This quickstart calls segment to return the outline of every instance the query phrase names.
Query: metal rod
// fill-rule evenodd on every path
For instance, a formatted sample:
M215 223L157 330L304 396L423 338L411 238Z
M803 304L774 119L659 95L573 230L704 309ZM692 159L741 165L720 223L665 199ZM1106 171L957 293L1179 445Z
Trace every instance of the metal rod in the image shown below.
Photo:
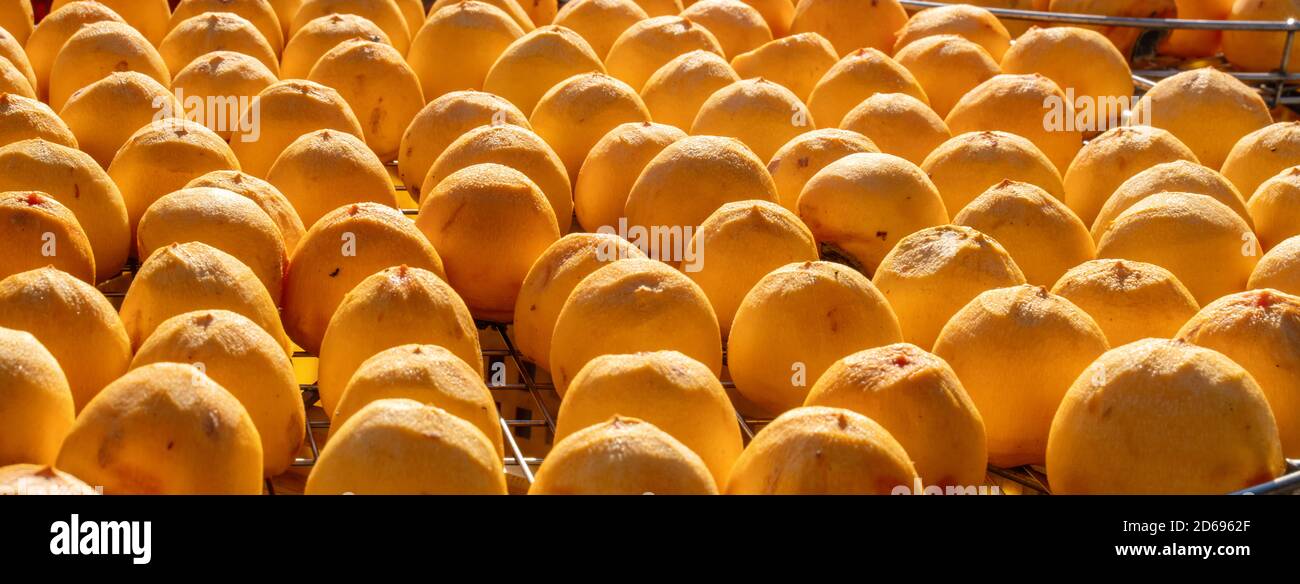
M1300 30L1300 24L1293 19L1285 21L1234 21L1121 17L998 8L982 7L997 16L1013 20L1021 20L1034 22L1079 24L1095 26L1107 26L1161 30L1210 30L1233 31L1283 32ZM948 5L947 3L918 0L899 0L904 7L918 9L937 7Z

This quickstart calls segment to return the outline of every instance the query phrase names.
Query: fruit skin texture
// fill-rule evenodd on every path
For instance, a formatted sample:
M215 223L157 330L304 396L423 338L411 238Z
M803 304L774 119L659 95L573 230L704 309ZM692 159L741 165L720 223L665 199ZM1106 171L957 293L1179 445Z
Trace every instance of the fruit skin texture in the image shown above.
M1243 197L1251 199L1260 185L1282 172L1300 163L1300 122L1278 122L1264 127L1244 136L1235 144L1225 160L1221 169L1222 174L1234 184Z
M1226 206L1207 196L1188 193L1166 192L1151 196L1137 203L1118 216L1103 233L1098 243L1098 258L1120 258L1152 263L1169 269L1188 289L1200 304L1204 305L1224 295L1244 290L1260 254L1249 225Z
M1267 252L1259 261L1248 282L1248 289L1272 288L1289 294L1300 295L1300 236L1285 240Z
M362 203L338 208L327 214L308 231L291 257L285 280L283 322L293 340L309 352L319 354L331 318L345 297L354 287L373 274L390 267L401 265L428 270L445 279L443 262L438 253L411 220L395 209L375 203Z
M1036 73L1027 75L997 75L973 89L955 105L944 121L954 134L984 130L1000 130L1022 136L1033 142L1053 163L1059 172L1066 170L1082 145L1082 134L1069 122L1075 115L1073 104L1051 79ZM1053 108L1045 107L1054 103L1060 114L1061 128L1047 129Z
M839 59L832 45L818 33L804 33L775 39L749 51L734 56L731 63L738 75L744 79L760 77L779 84L789 89L802 100L808 100L817 83Z
M0 146L7 145L30 139L41 139L70 148L78 148L77 138L65 122L47 105L37 100L11 93L0 93Z
M889 494L902 485L911 489L918 474L905 450L888 431L870 418L846 409L826 407L801 407L786 412L758 433L736 462L725 490L725 494Z
M983 485L987 468L987 449L983 419L951 367L941 359L913 345L902 343L857 352L841 359L828 368L810 392L803 406L841 408L859 413L881 424L906 450L924 484L942 486Z
M980 131L959 134L933 150L922 163L921 167L938 188L946 207L953 212L959 211L988 189L1005 180L1024 182L1037 186L1059 200L1064 200L1065 191L1060 174L1050 160L1028 139L1010 133L998 131Z
M305 225L313 225L334 210L347 204L370 203L398 207L397 194L389 174L383 163L362 140L350 134L327 129L304 134L287 147L278 157L266 176L266 180L280 191L291 203Z
M626 204L625 213L629 226L679 228L698 226L711 214L726 203L741 200L756 200L777 201L776 187L763 162L741 142L733 138L709 136L691 136L676 141L665 148L648 163L633 185Z
M204 14L232 14L249 21L272 49L275 55L279 55L284 48L285 36L274 7L266 0L182 0L173 12L170 22L173 31L186 21Z
M289 39L282 56L280 66L281 79L299 79L306 78L320 57L343 41L358 38L392 45L391 40L386 33L371 21L361 16L350 14L333 14L315 19L305 25Z
M1280 58L1285 48L1286 32L1267 32L1225 31L1222 36L1222 51L1227 61L1242 70L1266 72L1275 70L1281 66ZM1233 2L1227 20L1238 21L1284 21L1290 18L1300 18L1300 7L1288 0L1237 0ZM1293 72L1300 63L1300 47L1292 45L1288 61L1288 72Z
M1153 127L1140 125L1113 128L1090 140L1079 152L1069 166L1064 175L1065 193L1064 200L1086 225L1093 225L1099 213L1116 190L1131 177L1156 165L1180 160L1197 163L1196 155L1168 131Z
M0 193L0 231L3 235L3 247L9 252L0 257L0 278L48 265L63 270L89 283L94 283L96 271L92 249L74 214L67 208L42 192L29 191Z
M417 47L412 41L404 16L396 3L390 0L305 0L291 23L291 36L295 34L305 25L318 18L338 13L356 14L372 21L383 30L391 40L394 47L403 54L413 53Z
M274 72L255 58L232 51L213 51L195 59L176 72L172 82L173 94L197 97L202 103L222 104L224 115L219 111L212 115L204 111L203 123L224 139L230 139L237 121L242 113L239 108L249 103L266 88L277 82L278 78ZM184 111L181 107L175 111Z
M563 161L572 181L576 179L581 166L596 143L613 128L627 122L651 122L651 115L640 97L632 87L616 78L600 73L588 73L571 77L547 91L539 101L530 118L532 129L549 144Z
M568 28L576 32L586 39L597 56L603 60L621 33L633 24L650 17L634 0L574 0L561 7L554 20L555 25Z
M503 11L526 33L533 31L535 27L530 17L523 7L524 3L532 0L482 0ZM429 14L435 14L445 8L458 4L461 0L436 0L429 10Z
M428 270L403 266L385 269L367 277L346 295L335 312L320 349L319 392L322 407L327 416L333 416L355 373L368 359L391 348L414 343L436 345L447 349L462 360L474 371L483 371L482 356L475 324L464 302L438 275Z
M34 18L31 0L8 0L0 10L0 27L8 31L12 31L18 41L25 44L34 29Z
M1146 338L1172 338L1185 323L1199 311L1199 305L1186 288L1171 272L1157 265L1127 260L1103 259L1082 263L1064 274L1054 285L1051 292L1068 300L1089 314L1104 331L1111 346L1117 347Z
M702 495L719 494L716 482L701 458L672 436L648 422L631 417L616 416L603 423L571 433L564 441L557 443L539 469L529 490L530 495L583 495L606 494L639 495L649 493L661 495Z
M760 280L746 296L736 313L729 339L728 365L738 392L768 413L777 414L803 404L809 389L830 365L842 357L864 349L900 342L902 335L897 319L885 298L867 279L850 268L819 261L792 264L776 269Z
M267 477L279 475L289 469L305 435L305 411L302 397L294 375L293 364L274 338L246 317L230 311L213 310L192 312L176 316L162 323L141 347L130 367L136 369L154 363L168 362L194 365L237 398L247 411L258 431L264 457L263 470Z
M614 128L593 146L581 168L574 186L574 206L579 224L586 230L594 232L604 227L616 229L620 218L624 216L624 211L632 186L646 165L667 146L686 137L686 133L674 126L649 122L623 124Z
M1192 150L1201 164L1217 169L1222 167L1232 147L1244 136L1270 124L1272 119L1265 103L1258 93L1228 74L1209 68L1185 71L1160 81L1139 100L1133 111L1135 119L1144 120L1151 125L1168 130ZM1214 124L1206 124L1204 120L1215 120Z
M602 267L580 281L564 304L555 325L550 358L551 370L558 392L563 396L574 376L591 360L603 354L620 354L660 350L676 350L708 366L715 375L720 375L722 366L722 347L717 318L702 290L688 278L661 262L645 259L624 259Z
M953 223L973 228L995 239L1005 247L1022 271L1028 283L1041 286L1051 286L1069 269L1095 257L1096 248L1088 229L1066 205L1036 186L1026 183L1003 181L973 201L953 218Z
M104 295L92 286L51 266L11 276L0 281L0 327L30 332L57 358L70 387L77 412L81 410L103 387L127 371L132 354L130 338L117 312Z
M82 478L89 484L102 485L106 494L232 494L255 495L262 493L263 459L259 435L247 411L231 393L192 366L173 363L157 363L133 370L104 389L78 417L60 451L56 466Z
M513 315L519 291L530 268L546 249L561 237L554 213L544 195L534 182L521 172L498 164L477 164L454 172L435 187L426 181L427 198L422 202L416 225L446 262L448 281L465 300L471 311L478 318L500 322L508 321Z
M689 130L703 104L717 91L742 79L718 53L702 50L695 50L677 56L655 71L644 84L639 94L656 122L673 126L684 130Z
M117 22L106 21L89 24L71 36L60 51L51 67L49 103L56 111L61 110L71 95L77 90L115 71L137 71L147 75L164 85L170 85L171 75L167 66L155 48L142 36L131 27Z
M155 45L159 43L165 35L169 28L170 9L167 0L95 0L118 14L131 26L137 30ZM59 12L64 6L78 0L54 0L51 7L51 13Z
M7 94L13 94L32 99L37 99L36 91L31 85L30 81L25 77L24 73L18 70L8 59L0 58L0 92Z
M505 99L488 93L473 91L456 91L444 95L428 103L414 118L404 134L398 158L398 175L415 201L419 201L422 194L421 189L431 167L447 147L469 131L480 126L508 124L530 129L526 114Z
M719 484L724 484L733 464L743 449L739 427L736 423L736 412L721 383L706 366L674 350L624 355L603 355L589 362L575 378L561 405L555 439L558 444L575 432L598 425L614 416L631 416L654 425L675 438L699 456Z
M0 467L0 495L98 495L98 491L71 475L47 465L19 464Z
M577 74L597 72L604 73L602 60L582 37L573 31L559 26L543 26L520 37L503 51L487 74L483 87L485 92L500 96L510 101L522 111L531 112L541 98L551 87Z
M413 42L408 61L419 77L427 101L431 101L449 92L468 89L480 90L491 67L508 46L524 35L524 31L504 12L494 6L479 1L465 1L432 14ZM446 57L453 53L457 55L454 60Z
M1177 160L1172 162L1157 164L1134 175L1114 189L1094 220L1091 231L1095 240L1099 240L1104 232L1121 213L1147 197L1165 192L1187 192L1208 196L1229 207L1251 227L1255 224L1241 195L1227 179L1217 172L1193 162Z
M360 39L354 39L340 44L321 57L309 75L309 79L336 89L348 104L361 123L367 145L383 160L390 161L397 157L402 137L411 121L426 103L418 77L399 52L387 44Z
M692 4L680 13L682 17L702 25L715 35L725 56L730 58L758 47L767 42L773 40L773 33L760 13L746 2L739 0L701 0Z
M949 216L938 190L921 169L906 160L889 154L860 153L846 156L826 166L807 182L799 198L798 213L821 245L844 255L860 266L863 273L874 273L881 261L897 242L918 230L947 223Z
M211 188L222 189L246 197L258 205L274 222L283 240L286 253L290 255L305 232L303 224L296 211L286 197L270 183L239 171L215 171L194 179L183 188Z
M173 244L159 249L143 262L122 304L120 313L132 346L138 349L157 327L171 317L191 311L224 309L244 315L256 323L273 336L287 354L292 354L292 347L282 325L275 303L252 271L234 257L204 243L189 242Z
M1247 205L1250 215L1253 219L1260 242L1265 250L1271 249L1284 241L1300 233L1300 220L1297 220L1297 213L1300 208L1300 165L1283 171L1262 183L1250 199Z
M750 289L771 271L792 263L815 261L819 259L818 249L812 233L794 214L777 204L764 201L739 201L722 206L703 223L690 242L695 258L702 258L697 269L684 269L685 274L701 287L716 312L723 338L728 336L736 312Z
M53 465L61 444L73 422L75 409L69 385L54 356L33 336L27 332L0 328L0 438L0 467L21 463Z
M573 233L562 238L552 245L536 260L523 281L515 307L513 340L523 357L550 371L551 340L559 314L572 291L584 278L602 267L620 259L646 259L646 255L637 247L617 235L605 233Z
M823 127L841 127L842 121L851 110L863 101L878 93L901 93L909 95L928 105L928 98L920 85L909 71L879 50L864 47L843 57L818 80L807 101L813 118Z
M987 291L978 296L952 318L940 333L933 352L950 364L975 403L986 424L990 464L1006 467L1044 463L1053 415L1070 385L1090 363L1109 349L1104 333L1090 316L1064 298L1050 294L1045 288L1024 285Z
M990 12L978 6L963 4L955 4L922 10L909 20L899 32L893 48L895 53L900 52L903 48L922 39L934 36L947 35L959 36L979 45L997 62L1001 62L1010 46L1012 36L1001 22Z
M659 69L677 56L696 50L705 50L724 57L723 51L715 36L706 28L680 16L657 16L636 23L626 29L613 44L605 58L605 65L609 74L625 82L633 88L644 88L648 79Z
M1300 345L1300 297L1270 289L1243 292L1223 297L1209 304L1183 326L1175 338L1219 352L1245 369L1259 385L1266 397L1280 433L1283 453L1290 458L1300 455Z
M331 418L332 434L365 406L380 399L413 399L421 403L438 407L474 425L490 440L497 457L505 456L498 410L480 372L446 349L437 345L408 344L394 347L375 354L360 365L349 381Z
M248 108L241 116L241 128L232 134L230 145L241 163L241 170L258 178L267 178L268 173L281 154L302 136L320 130L332 130L362 138L364 132L359 122L342 96L334 89L304 79L288 79L269 86L256 97L256 109Z
M963 37L951 33L921 38L908 44L896 52L894 58L912 74L924 91L935 113L941 117L946 117L956 103L973 88L1002 72L999 64L983 47Z
M898 318L904 340L922 347L932 347L940 332L951 317L982 292L993 289L1025 284L1025 277L1007 251L995 240L971 228L957 225L943 225L919 231L901 240L881 263L873 278L873 283L887 299Z
M824 128L803 133L788 142L777 151L768 164L768 168L777 188L779 201L783 207L793 212L798 212L798 199L808 181L826 166L848 155L858 153L880 153L879 148L868 138L856 132L834 128Z
M1127 58L1103 35L1095 31L1076 27L1060 26L1047 28L1034 27L1019 37L1001 60L1002 72L1010 74L1039 73L1052 80L1064 91L1072 90L1071 97L1088 97L1095 105L1093 121L1098 132L1123 123L1122 115L1128 108L1134 87Z
M891 51L895 34L909 21L906 12L896 0L803 0L798 3L790 29L790 33L817 32L831 42L841 57L864 46L884 51Z
M718 90L701 105L690 131L694 135L730 136L741 140L762 160L769 160L783 144L808 130L815 129L816 125L807 108L794 93L778 84L760 78L738 81Z
M50 71L58 53L70 37L86 25L102 21L125 22L118 14L101 2L85 2L52 12L39 23L24 45L37 82L37 94L43 100L49 100Z
M1160 494L1222 494L1270 480L1285 471L1277 426L1263 393L1247 371L1219 353L1180 341L1147 339L1111 350L1082 372L1066 395L1053 421L1048 446L1047 467L1054 492L1064 494L1123 493Z
M13 70L7 73L12 78L12 82L23 88L25 94L33 92L38 85L38 81L22 43L5 29L0 26L0 57L8 61Z
M171 30L160 44L158 50L170 72L177 72L193 61L212 51L221 50L234 51L252 56L261 62L269 69L278 74L279 69L278 52L259 32L251 22L237 14L221 12L210 12L184 20Z
M846 114L840 124L841 128L858 132L869 138L884 152L896 155L918 165L924 161L930 152L952 137L943 120L925 103L907 94L889 93L877 93L861 102Z
M507 493L502 461L485 435L472 424L437 407L406 399L382 399L365 406L339 428L323 451L307 480L305 494L412 494L503 495Z

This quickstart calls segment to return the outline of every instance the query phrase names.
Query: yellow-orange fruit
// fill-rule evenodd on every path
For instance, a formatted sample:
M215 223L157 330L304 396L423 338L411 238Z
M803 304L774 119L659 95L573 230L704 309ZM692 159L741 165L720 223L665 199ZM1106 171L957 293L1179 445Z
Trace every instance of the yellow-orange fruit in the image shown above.
M604 266L581 280L564 304L555 325L550 358L551 373L562 396L576 374L591 360L603 354L619 354L661 350L676 350L706 365L717 375L721 373L722 359L721 337L716 316L702 290L688 278L661 262L645 259L625 259Z
M183 106L166 87L148 76L137 72L123 72L111 74L73 93L60 113L60 117L76 137L76 146L93 157L102 166L107 168L118 151L137 130L159 119L185 117Z
M481 89L489 71L504 50L512 43L524 35L524 31L505 12L487 3L471 0L458 3L432 14L413 42L407 60L420 79L426 100L431 101L449 92L470 89ZM456 54L456 59L447 58L448 54Z
M1300 233L1300 166L1290 168L1263 182L1251 197L1247 206L1261 244L1265 250L1269 250L1286 240Z
M104 281L118 274L126 262L131 246L132 231L121 192L108 175L90 156L75 149L38 139L20 141L0 148L0 192L15 190L37 190L58 201L73 212L91 245L95 257L96 281Z
M918 476L907 452L886 429L872 419L847 409L817 406L796 408L780 416L758 433L734 466L725 490L726 494L798 494L809 495L842 494L892 494L899 486L911 490Z
M131 371L105 388L81 413L60 450L56 465L92 484L103 487L106 494L234 494L253 495L262 494L263 456L258 432L246 410L232 394L193 366L174 363L156 363Z
M415 201L420 201L421 189L431 167L448 146L469 131L480 126L508 124L530 129L526 115L506 99L491 94L475 91L456 91L442 96L428 103L411 122L403 137L398 158L398 175Z
M874 273L880 262L898 241L919 230L948 222L949 216L938 190L919 167L897 156L878 153L859 153L849 155L827 165L807 182L798 200L798 215L808 226L824 250L843 255L867 274Z
M239 128L232 134L230 144L244 171L258 178L265 178L281 154L302 136L320 130L331 130L360 138L364 137L364 130L348 104L336 90L307 80L291 79L276 83L263 90L240 116Z
M605 59L605 63L608 73L635 88L642 88L654 73L677 56L697 50L704 50L723 56L723 51L716 37L705 27L680 16L673 15L652 17L635 23L622 32L611 48Z
M257 59L271 71L278 74L279 63L276 51L250 21L236 14L225 12L207 12L180 22L170 31L159 45L158 50L169 70L175 73L199 57L214 51L231 51L249 55Z
M707 218L690 242L689 261L683 263L683 272L698 284L707 296L717 315L723 338L728 336L736 312L748 292L769 272L793 263L819 260L818 247L812 233L795 214L775 203L764 201L739 201L724 205Z
M0 468L0 495L96 495L101 493L70 474L56 469L49 465L15 464Z
M158 52L144 36L126 24L109 21L102 21L86 25L70 37L59 52L50 69L50 81L49 104L56 110L61 110L73 92L114 72L137 71L153 78L166 86L171 80L169 69Z
M889 52L894 44L895 35L908 22L908 16L902 6L895 0L805 0L797 4L790 29L791 33L817 32L831 42L842 57L863 46Z
M280 54L284 47L285 37L275 9L268 0L182 0L173 12L169 23L173 32L188 20L201 15L215 13L220 14L227 13L236 15L250 22L263 37L276 55Z
M1237 188L1240 193L1249 200L1263 182L1300 163L1300 122L1278 122L1255 131L1243 137L1235 144L1222 165L1221 171Z
M782 206L793 212L798 212L798 199L808 181L827 165L851 154L860 153L878 153L879 149L871 140L856 132L832 128L826 128L801 134L782 146L771 159L768 168L774 180Z
M662 66L646 81L640 95L656 122L671 125L684 130L690 129L701 107L713 93L742 79L723 58L713 51L695 50L678 56Z
M978 0L983 5L1028 9L1044 9L1041 5L1045 3L1048 11L1057 13L1080 14L1090 14L1102 16L1152 18L1180 18L1175 0ZM1124 54L1131 54L1142 32L1140 29L1114 26L1092 26L1086 27L1105 35ZM1022 35L1032 23L1007 19L1006 23L1014 36Z
M480 0L503 11L516 23L523 32L531 32L535 26L522 5L530 0ZM429 14L435 14L445 8L459 3L464 0L436 0L429 10Z
M175 73L172 85L175 94L183 98L192 105L183 109L187 115L198 115L197 119L224 139L230 139L246 106L264 90L278 81L275 74L258 60L245 54L229 51L214 51L197 58Z
M1078 153L1064 174L1065 193L1064 200L1086 225L1093 225L1099 213L1116 190L1131 177L1159 164L1181 160L1197 163L1196 155L1169 132L1155 127L1138 125L1113 128L1090 140Z
M910 19L898 33L897 38L892 45L893 51L897 52L908 45L923 38L942 35L957 35L983 47L996 62L1001 62L1011 43L1012 36L1004 25L989 11L976 5L964 4L953 4L922 10Z
M306 79L318 59L342 42L353 39L363 39L374 42L392 44L391 40L385 32L374 23L364 17L353 14L333 14L317 18L306 24L290 38L284 50L280 65L280 74L283 79Z
M384 269L368 276L348 292L335 312L320 349L319 392L322 406L327 416L335 416L352 378L368 359L388 349L410 344L436 345L454 354L473 372L482 372L483 366L478 334L473 320L465 304L440 275L428 270L402 265ZM343 422L337 418L333 420L335 429ZM481 381L483 373L474 373ZM358 402L357 409L366 404Z
M305 494L420 494L507 495L502 458L495 453L489 439L474 425L435 406L407 399L382 399L366 405L336 431L313 468L305 488Z
M645 259L645 253L625 239L609 233L575 233L566 236L554 243L534 262L523 282L515 305L513 341L523 356L544 369L550 370L551 339L561 310L566 300L581 280L605 265L621 259Z
M1286 240L1280 243L1267 252L1259 261L1248 282L1248 289L1272 288L1294 295L1300 295L1300 235Z
M1101 259L1083 263L1066 272L1053 286L1052 293L1062 296L1087 312L1105 332L1110 345L1116 347L1145 338L1172 338L1184 323L1198 312L1199 306L1188 290L1171 272L1157 265L1127 260Z
M333 88L343 97L362 124L365 141L381 160L390 161L397 157L402 136L412 120L425 104L419 80L415 73L396 49L386 44L359 39L354 39L339 44L320 59L309 75L311 80Z
M794 15L796 3L792 0L745 0L746 3L758 11L766 23L774 38L779 39L790 35L790 30Z
M26 84L26 89L35 90L38 85L38 81L32 66L21 41L14 37L14 35L0 26L0 59L7 60L12 67L17 69Z
M826 369L841 358L861 350L901 342L902 336L897 319L885 298L868 279L850 268L827 262L814 261L786 265L767 274L747 294L736 312L728 344L728 366L738 392L768 413L777 414L802 405L811 387Z
M561 234L569 232L573 214L573 194L568 174L561 159L540 136L521 126L504 124L477 127L466 132L447 147L429 170L421 190L425 193L430 193L455 172L477 164L495 163L512 168L522 173L541 189L549 204Z
M598 494L621 495L705 495L719 493L716 481L702 459L677 439L650 423L635 418L617 415L607 421L576 431L557 444L546 457L529 490L529 495L593 495Z
M409 49L414 49L408 27L400 8L393 0L305 0L291 23L291 36L310 22L321 17L337 14L353 14L361 16L371 21L381 28L391 40L394 47L403 54L407 54Z
M193 365L232 394L244 406L257 429L262 448L264 474L270 478L288 470L303 441L306 429L303 399L295 378L292 361L271 336L246 317L226 310L202 310L179 315L165 321L150 335L132 361L131 368L136 369L154 363L170 362Z
M1285 471L1278 429L1263 392L1247 371L1219 353L1180 341L1147 339L1109 351L1079 375L1061 403L1051 427L1046 460L1054 492L1064 494L1221 494L1269 481Z
M1050 160L1029 140L1014 134L998 131L981 131L959 134L933 150L921 166L938 189L947 208L955 213L988 189L1004 180L1024 182L1038 186L1060 201L1064 199L1065 191L1060 174Z
M986 191L954 216L953 224L970 227L993 238L1004 246L1031 285L1051 286L1069 269L1095 257L1095 244L1086 226L1066 205L1038 187L1024 182L1004 181Z
M1074 125L1074 104L1051 79L1036 73L1025 75L997 75L973 89L954 106L945 120L953 134L985 130L999 130L1025 137L1035 144L1053 163L1059 171L1066 170L1082 145L1082 134Z
M171 12L168 0L94 0L104 5L116 13L128 24L137 30L154 45L159 44L169 28L169 21ZM66 6L79 0L54 0L51 9L51 13L56 13Z
M651 424L670 435L699 456L717 482L725 483L731 468L743 447L735 410L721 383L706 366L676 351L658 351L645 353L600 356L588 363L574 379L561 405L555 439L560 444L569 436L590 427L597 426L615 416L635 417Z
M305 225L313 225L331 211L348 204L370 202L393 207L397 207L397 195L390 176L381 160L356 136L343 132L327 129L304 134L284 150L267 173L266 181L275 186L292 204Z
M744 143L762 160L769 160L781 146L797 136L816 127L816 123L801 100L787 88L761 78L738 81L718 90L701 105L690 131L694 135L733 136Z
M530 118L530 123L534 131L552 147L564 163L572 180L576 180L578 172L593 146L612 129L623 123L651 121L651 114L634 89L618 79L601 73L589 73L574 76L550 89L539 101Z
M6 466L21 463L53 465L58 453L59 448L73 423L75 413L72 394L68 382L55 358L32 334L0 327L0 438L0 465ZM739 451L739 434L735 444Z
M477 318L506 323L512 317L520 289L529 270L546 249L560 238L556 217L540 188L522 172L499 164L487 163L472 165L456 171L435 186L432 181L425 183L427 196L422 202L416 224L446 263L448 281L462 297Z
M740 0L701 0L692 4L680 13L681 17L701 25L714 34L724 55L730 58L756 48L773 39L773 34L759 10Z
M133 234L146 209L161 196L178 190L193 179L215 170L240 170L240 163L229 145L216 134L204 126L184 119L164 119L145 126L132 135L117 153L108 169L108 174L120 189L124 200Z
M668 16L672 16L677 15L683 11L685 3L681 0L635 0L640 7L651 17Z
M31 0L6 0L0 7L0 27L14 34L19 43L26 43L34 28L34 15Z
M0 147L21 141L37 138L74 149L78 147L77 138L63 120L47 105L35 99L9 93L0 93Z
M983 47L963 37L952 34L942 34L918 39L897 50L895 60L911 73L925 92L931 106L937 115L945 117L963 96L978 85L1001 73L1000 65Z
M1170 33L1169 37L1157 46L1158 53L1183 57L1213 57L1218 51L1222 35L1220 30L1175 30ZM1177 18L1183 19L1228 20L1233 7L1233 0L1175 0Z
M59 51L71 36L85 26L93 23L106 21L125 22L120 15L101 2L77 2L54 11L49 14L37 25L25 44L25 49L37 81L36 90L41 99L48 99L50 71Z
M330 320L346 295L367 277L386 268L402 265L428 270L440 277L445 277L443 263L437 252L411 220L394 208L374 203L359 203L338 208L326 214L309 229L292 255L286 276L283 302L285 327L295 342L309 352L319 354Z
M1169 131L1191 149L1199 162L1211 168L1221 168L1231 149L1242 137L1271 123L1272 118L1262 98L1256 91L1230 75L1208 67L1182 72L1162 80L1144 94L1132 111L1134 119ZM1211 125L1205 120L1215 120Z
M303 0L268 0L274 10L282 32L282 37L287 43L291 36L291 29L293 18L301 8Z
M602 59L578 33L564 27L547 25L534 30L519 38L504 50L488 72L483 84L484 91L507 99L521 111L531 112L541 98L550 88L574 75L604 71Z
M585 230L593 232L603 229L617 230L619 219L624 216L624 211L632 186L646 165L667 146L686 137L686 133L674 126L648 122L622 124L614 128L593 146L582 166L574 186L574 206L578 221Z
M1224 295L1244 290L1249 277L1259 258L1260 250L1249 225L1225 205L1206 195L1176 192L1164 192L1147 197L1125 210L1103 232L1098 242L1098 257L1127 259L1152 263L1164 267L1175 274L1201 305L1206 304Z
M1249 71L1270 72L1279 68L1286 43L1286 32L1223 31L1222 40L1222 53L1229 63L1242 70ZM1300 18L1300 9L1293 2L1277 0L1238 0L1231 3L1227 20L1238 21L1285 21L1292 18ZM1293 45L1288 56L1300 58L1300 48ZM1288 72L1295 71L1297 60L1288 58Z
M742 79L763 78L786 87L802 100L808 100L817 83L839 59L831 43L817 33L803 33L769 41L749 51L734 55L730 64Z
M92 284L96 282L96 271L92 248L75 215L66 207L50 196L36 191L13 191L0 194L0 243L7 253L0 255L0 278L46 266L51 266Z
M233 256L201 242L174 243L158 250L143 262L121 306L121 316L132 346L138 349L157 327L171 317L197 310L223 309L239 313L256 323L270 334L287 354L291 352L291 346L285 333L274 301L252 271Z
M1104 333L1089 315L1062 297L1051 294L1045 288L1025 285L985 291L955 314L939 335L933 352L950 364L975 403L986 424L990 464L1005 467L1044 463L1049 431L1058 405L1072 383L1087 366L1109 349Z
M277 189L269 183L238 171L214 171L190 181L184 188L212 188L225 190L250 199L270 217L277 228L287 254L291 254L306 230L289 200Z
M1099 241L1103 233L1120 214L1138 202L1150 196L1166 192L1185 192L1208 196L1229 207L1249 225L1253 226L1253 220L1241 195L1229 181L1217 172L1193 162L1178 160L1168 163L1157 164L1136 174L1118 186L1105 202L1093 223L1092 232L1094 239Z
M1025 277L1008 252L997 241L971 228L955 225L943 225L922 230L902 239L881 263L873 278L873 283L887 300L897 316L905 341L923 347L932 347L944 325L971 300L987 290L1024 284Z
M777 201L776 187L764 164L741 142L732 138L708 136L691 136L676 141L665 148L648 163L633 185L628 197L625 212L629 225L646 227L692 227L700 225L706 218L725 203L742 200L756 200Z
M7 59L0 57L0 93L17 95L31 99L37 99L36 90L22 72Z
M102 293L92 286L66 273L49 266L0 279L0 326L30 332L57 358L69 384L77 410L81 409L104 387L127 371L132 354L131 342L117 311Z
M533 25L537 27L551 24L555 18L559 9L558 0L526 0L520 4L524 10L528 15ZM408 5L417 5L423 8L421 0L398 0Z
M861 414L879 423L905 448L923 484L942 486L976 486L984 483L987 463L987 447L983 420L957 376L944 360L911 344L895 344L858 352L840 359L829 368L814 385L805 402L805 407L824 407L841 408Z
M1122 125L1133 94L1133 81L1127 59L1103 34L1083 28L1061 26L1045 28L1034 27L1019 37L1001 59L1002 72L1009 74L1040 74L1054 81L1072 102L1085 104L1075 118L1090 123L1092 127L1081 130L1098 132Z
M909 95L928 105L928 99L924 91L910 72L881 51L871 48L862 48L845 56L826 72L811 92L808 103L813 117L823 127L840 127L841 120L859 103L877 93L901 93Z
M929 153L952 137L943 120L926 104L910 95L899 93L876 93L860 103L846 114L840 124L842 128L860 133L870 139L884 152L896 155L917 165L924 162Z
M559 10L554 20L555 25L571 29L587 40L596 55L603 60L622 32L635 23L650 17L634 0L575 0L566 3Z
M342 397L331 419L331 430L339 428L366 405L381 399L412 399L424 404L438 407L474 425L490 440L498 457L504 456L501 420L491 393L484 382L482 374L451 352L441 346L429 344L408 344L391 348L375 354L360 365L348 382Z

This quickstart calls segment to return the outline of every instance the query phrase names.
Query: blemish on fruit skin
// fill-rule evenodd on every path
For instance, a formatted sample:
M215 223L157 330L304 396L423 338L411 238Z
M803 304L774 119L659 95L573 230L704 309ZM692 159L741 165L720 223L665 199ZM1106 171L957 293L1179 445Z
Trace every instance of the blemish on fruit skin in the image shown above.
M1255 307L1267 309L1278 303L1279 298L1273 294L1267 291L1262 291L1256 295L1253 303Z
M808 167L810 163L810 159L807 157L802 157L797 160L797 164L799 168L804 168Z
M895 366L900 367L905 367L911 364L913 362L905 355L896 355L892 361Z
M341 271L341 268L336 268L334 271L329 274L329 277L333 278L338 277Z

